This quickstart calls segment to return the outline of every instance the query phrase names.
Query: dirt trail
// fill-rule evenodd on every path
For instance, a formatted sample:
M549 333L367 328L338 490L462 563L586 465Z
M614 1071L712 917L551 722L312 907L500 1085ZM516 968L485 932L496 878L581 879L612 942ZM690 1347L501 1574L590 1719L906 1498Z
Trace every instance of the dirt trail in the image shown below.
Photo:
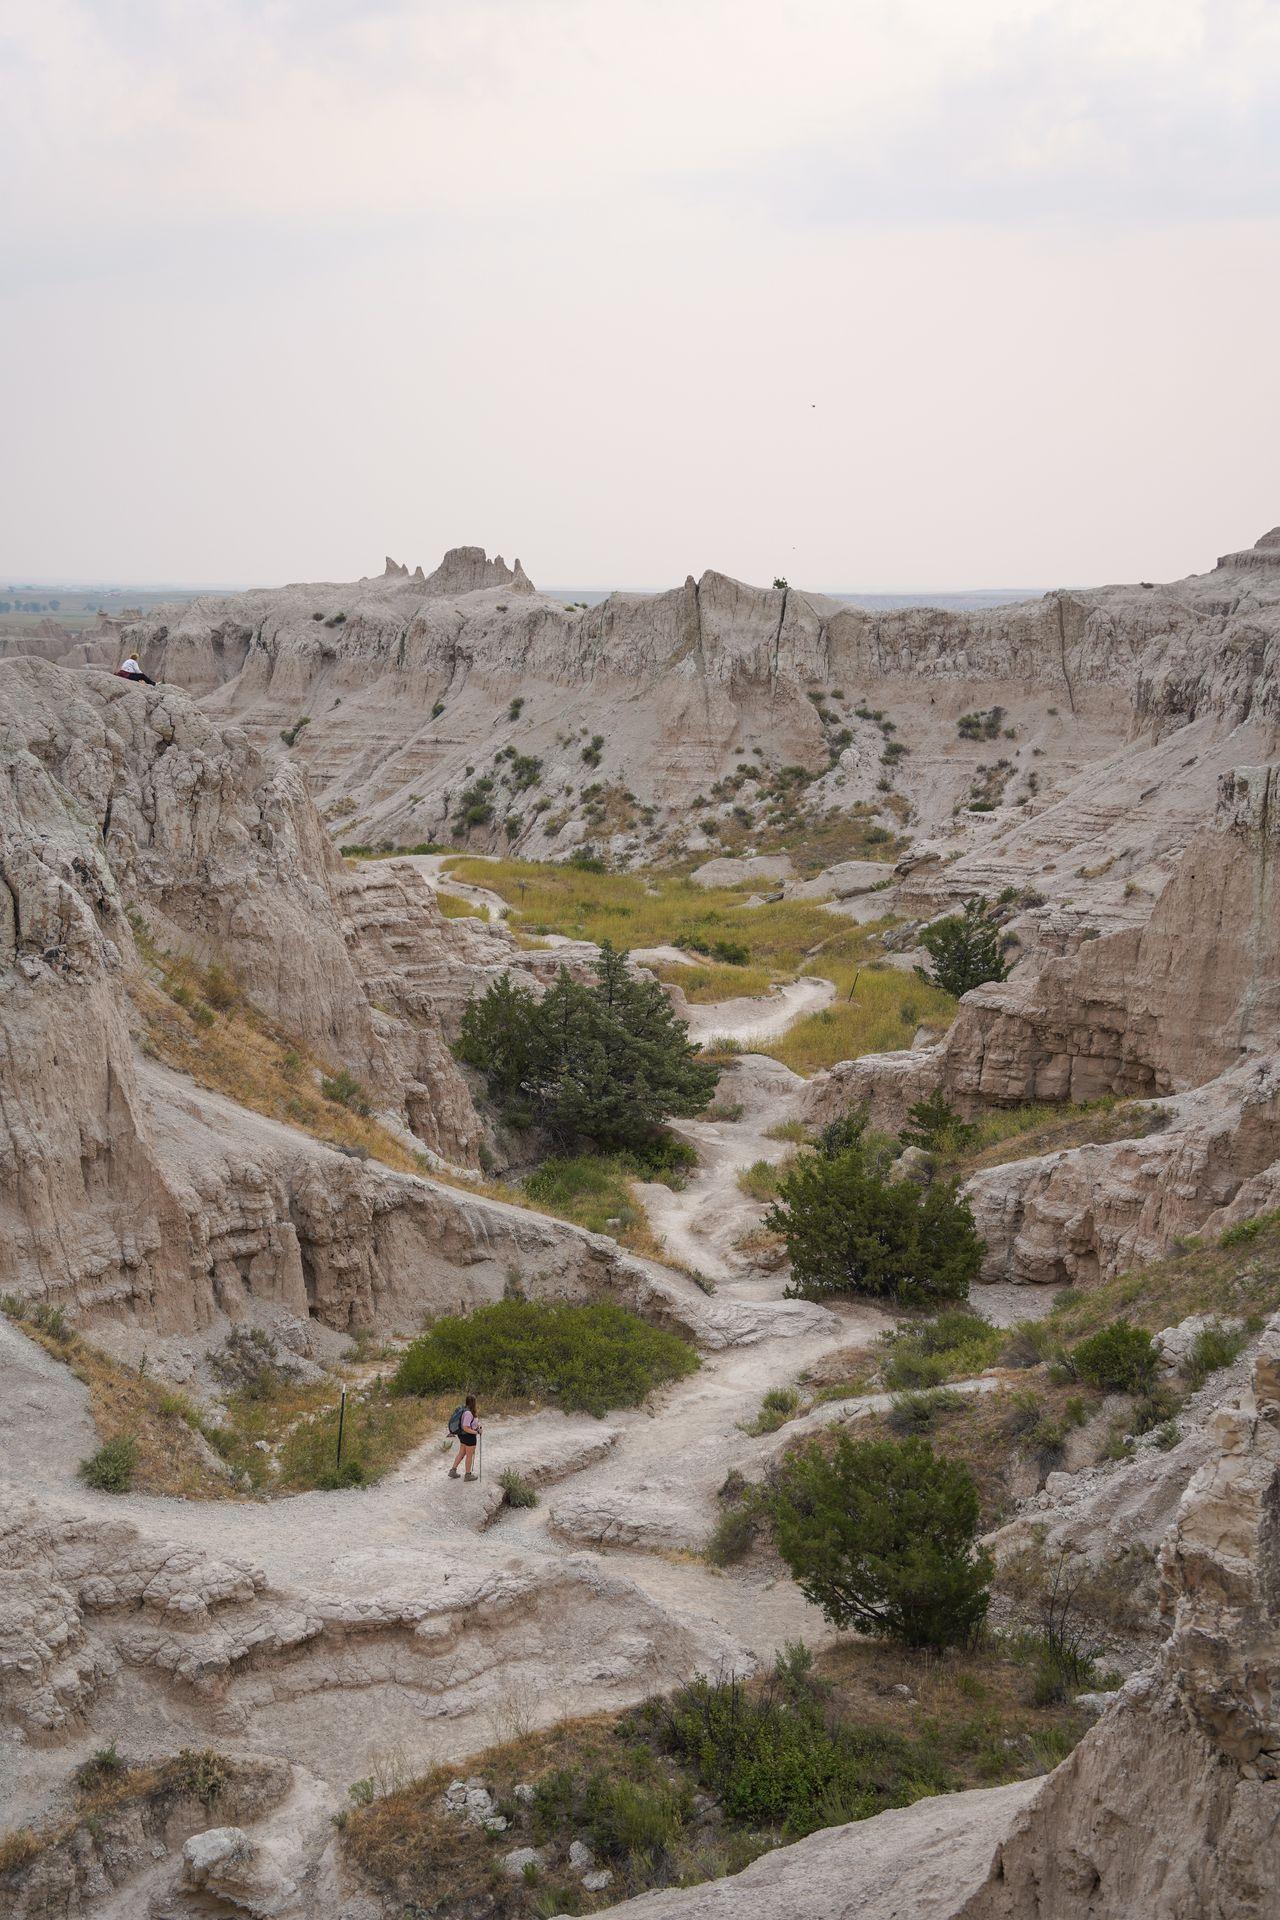
M494 1737L488 1715L512 1671L536 1693L538 1720L626 1702L701 1665L768 1659L787 1638L822 1643L829 1629L789 1579L755 1568L720 1574L699 1553L722 1510L717 1496L730 1468L758 1475L789 1432L754 1437L745 1431L770 1386L787 1384L833 1349L869 1342L886 1322L877 1308L849 1303L832 1312L806 1306L740 1344L704 1354L700 1370L641 1408L617 1411L604 1421L546 1411L489 1423L482 1484L448 1480L445 1436L433 1437L380 1483L357 1492L314 1493L270 1501L205 1502L92 1492L74 1479L75 1461L91 1448L85 1389L13 1329L0 1328L25 1384L11 1439L35 1417L41 1438L0 1470L51 1512L130 1522L146 1537L263 1568L268 1582L267 1607L390 1609L425 1595L447 1610L458 1587L499 1595L517 1581L528 1597L508 1626L503 1612L491 1628L493 1649L442 1699L410 1689L378 1698L378 1715L401 1728L417 1765L444 1751L474 1752ZM751 1054L735 1059L724 1075L718 1102L738 1118L691 1123L681 1131L698 1146L701 1164L683 1193L646 1185L643 1196L673 1253L715 1279L722 1302L780 1303L785 1275L733 1260L733 1241L761 1212L736 1186L740 1168L790 1150L768 1131L791 1116L802 1082L774 1060ZM254 1707L254 1741L325 1772L327 1715L342 1711L323 1674L292 1706ZM592 1659L568 1660L554 1651L556 1611L603 1607ZM541 1487L540 1505L522 1511L505 1507L499 1475L511 1467ZM802 1017L819 982L785 1002L790 1018ZM857 1416L852 1403L820 1409L819 1421ZM738 1031L761 1010L747 1002L730 1013ZM566 1574L579 1583L564 1599ZM601 1579L608 1598L590 1598Z

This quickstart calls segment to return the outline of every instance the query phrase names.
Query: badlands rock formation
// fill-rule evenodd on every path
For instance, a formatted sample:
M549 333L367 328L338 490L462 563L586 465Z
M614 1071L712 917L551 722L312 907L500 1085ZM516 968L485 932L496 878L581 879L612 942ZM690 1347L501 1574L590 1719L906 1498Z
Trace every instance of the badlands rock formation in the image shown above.
M504 1293L619 1300L693 1338L704 1365L662 1404L597 1422L538 1411L503 1421L503 1463L548 1492L540 1508L509 1512L492 1477L455 1498L431 1442L364 1491L213 1502L92 1492L75 1475L95 1441L87 1387L6 1318L0 1336L0 1831L67 1813L70 1770L112 1740L147 1760L206 1745L224 1755L229 1783L215 1810L187 1791L58 1838L0 1888L16 1915L256 1913L389 1920L392 1907L350 1874L332 1821L363 1774L466 1758L513 1724L626 1705L699 1669L752 1671L788 1639L828 1633L794 1585L756 1567L721 1576L698 1558L730 1475L761 1476L792 1438L884 1410L883 1396L817 1402L790 1430L758 1431L762 1393L879 1331L879 1310L784 1300L777 1256L743 1257L759 1215L737 1174L786 1151L787 1125L867 1104L888 1124L934 1087L966 1112L1027 1102L1127 1101L1107 1140L989 1168L969 1183L995 1282L1096 1282L1280 1202L1280 936L1273 893L1280 533L1176 586L1055 593L1024 607L870 615L797 590L760 591L711 572L672 591L568 609L478 547L360 581L210 599L0 661L0 1291L58 1307L111 1350L188 1383L234 1321L279 1325L318 1358ZM652 1189L652 1214L682 1272L479 1190L484 1118L448 1047L469 997L506 970L539 987L583 949L524 951L499 922L444 917L431 853L352 866L334 842L450 839L538 853L606 839L617 859L716 849L737 804L763 819L765 787L799 766L803 815L862 809L911 841L893 870L842 859L818 889L855 917L872 901L916 924L971 894L1015 889L1011 978L968 995L945 1038L800 1081L776 1061L744 1060L721 1118L690 1123L702 1163L684 1193ZM930 1801L775 1852L735 1879L645 1897L636 1913L996 1920L1250 1919L1272 1911L1277 1878L1280 1324L1270 1324L1252 1361L1192 1402L1169 1446L1040 1481L993 1543L1003 1556L1037 1537L1112 1562L1159 1544L1165 1641L1064 1764L1041 1780ZM148 1050L147 985L173 959L224 970L270 1032L360 1082L407 1171L359 1157L199 1085ZM773 1002L692 1009L691 1025L748 1041L826 1003L831 983L807 978ZM743 872L763 888L816 893L774 844ZM130 687L104 670L127 644L162 685ZM485 778L492 818L459 823L461 794Z
M429 576L389 560L386 572L347 584L295 585L166 608L74 649L76 661L136 650L150 673L246 728L258 745L278 753L280 733L297 729L291 751L344 840L408 845L455 834L460 794L488 772L496 781L492 820L469 830L472 844L555 854L605 836L622 859L699 844L732 825L735 804L762 821L769 772L800 765L813 776L803 798L810 813L862 802L895 828L908 808L915 856L903 895L921 907L1010 883L1035 886L1056 904L1082 897L1076 869L1100 869L1088 891L1090 911L1107 924L1137 924L1211 805L1219 773L1266 758L1276 718L1280 569L1272 534L1255 548L1172 585L1055 592L1040 601L967 613L922 608L871 614L815 593L753 588L711 571L663 594L615 594L593 609L568 608L477 547L454 550ZM527 787L514 783L494 757L508 747L542 765ZM959 737L960 716L1001 709L992 739ZM689 817L689 802L740 769L740 790ZM881 725L867 713L889 718L904 754L887 763ZM583 788L618 792L602 821ZM989 812L966 811L979 787ZM599 734L599 754L584 764L583 749Z

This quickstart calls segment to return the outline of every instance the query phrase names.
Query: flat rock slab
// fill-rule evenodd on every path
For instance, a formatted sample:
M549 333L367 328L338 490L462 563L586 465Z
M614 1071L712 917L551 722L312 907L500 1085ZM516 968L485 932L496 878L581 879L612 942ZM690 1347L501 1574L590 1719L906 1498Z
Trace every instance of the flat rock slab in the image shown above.
M681 1502L672 1490L656 1484L630 1489L606 1489L564 1497L549 1511L551 1531L580 1545L629 1548L692 1550L702 1546L710 1529L709 1517Z

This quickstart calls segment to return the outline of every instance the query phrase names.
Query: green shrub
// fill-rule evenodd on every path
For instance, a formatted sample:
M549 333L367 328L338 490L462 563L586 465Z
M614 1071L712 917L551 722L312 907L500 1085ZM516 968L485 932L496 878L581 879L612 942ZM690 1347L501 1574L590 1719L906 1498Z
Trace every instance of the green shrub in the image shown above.
M817 1442L795 1451L783 1463L766 1499L777 1548L803 1591L835 1625L893 1638L909 1645L941 1648L969 1641L986 1616L992 1562L976 1545L980 1504L972 1478L963 1463L939 1456L921 1439L857 1441L840 1432L829 1458Z
M920 935L920 943L930 954L933 965L931 974L919 969L922 978L958 998L979 984L1002 981L1009 970L1003 958L999 916L995 910L976 897L966 903L962 914L949 916L923 929Z
M1190 1392L1198 1391L1211 1374L1233 1364L1245 1346L1247 1337L1242 1329L1232 1330L1216 1322L1197 1333L1181 1370Z
M541 1002L503 974L482 998L468 1005L456 1049L459 1057L485 1074L490 1091L515 1124L541 1124L560 1144L653 1150L660 1127L669 1116L702 1113L714 1093L719 1068L701 1059L658 982L634 977L623 955L604 942L592 984L577 983L564 968Z
M1268 1211L1237 1223L1224 1231L1219 1238L1219 1246L1227 1249L1250 1243L1263 1232L1280 1222L1280 1209Z
M854 1292L887 1297L907 1303L963 1298L979 1270L983 1249L968 1205L948 1183L936 1182L923 1191L911 1181L883 1179L861 1141L831 1159L820 1154L801 1158L780 1184L779 1201L765 1216L765 1224L784 1235L793 1273L788 1296L815 1299Z
M913 1104L908 1111L908 1123L899 1134L903 1146L913 1146L935 1152L958 1153L971 1144L978 1134L978 1127L964 1122L939 1089L927 1098ZM908 1024L913 1024L916 1016L913 1008Z
M761 1691L748 1687L738 1676L715 1681L700 1676L669 1699L647 1702L638 1714L666 1750L694 1771L700 1786L713 1794L729 1819L781 1829L788 1838L800 1837L821 1827L863 1818L951 1784L926 1738L916 1744L880 1728L829 1722L809 1673L789 1650L772 1680Z
M1120 1318L1078 1343L1072 1351L1071 1358L1079 1377L1098 1389L1137 1393L1145 1391L1155 1379L1159 1354L1149 1332Z
M611 1303L584 1305L506 1300L481 1308L467 1318L452 1316L442 1319L408 1348L395 1377L394 1391L424 1395L465 1390L493 1397L525 1397L600 1416L613 1407L640 1404L655 1387L690 1374L700 1365L695 1351L682 1339Z
M744 1498L726 1508L719 1517L704 1550L704 1557L713 1565L722 1568L740 1561L754 1546L760 1531L760 1518L754 1498Z
M776 1387L768 1390L763 1397L760 1409L754 1420L745 1426L745 1431L757 1435L776 1431L796 1412L800 1404L800 1394L793 1388L781 1388Z
M936 1388L925 1391L907 1391L895 1396L887 1417L888 1424L894 1432L902 1435L927 1432L942 1413L963 1410L968 1404L966 1396L946 1388Z
M321 1078L322 1092L327 1099L359 1115L366 1117L371 1113L371 1103L363 1085L344 1067L334 1076Z
M538 1505L538 1494L532 1483L513 1468L507 1468L499 1475L499 1481L504 1493L504 1504L513 1508L532 1508Z
M879 1343L884 1356L880 1366L885 1386L891 1390L927 1389L979 1373L1001 1355L1002 1333L982 1317L962 1309L949 1309L928 1320L908 1323L882 1333Z
M96 1452L81 1463L78 1470L80 1478L90 1487L109 1493L124 1493L129 1491L138 1462L136 1442L130 1435L117 1435L103 1444Z
M600 1771L587 1784L585 1811L592 1846L602 1857L617 1861L635 1854L659 1856L670 1852L678 1840L691 1811L689 1791L660 1782L648 1785Z

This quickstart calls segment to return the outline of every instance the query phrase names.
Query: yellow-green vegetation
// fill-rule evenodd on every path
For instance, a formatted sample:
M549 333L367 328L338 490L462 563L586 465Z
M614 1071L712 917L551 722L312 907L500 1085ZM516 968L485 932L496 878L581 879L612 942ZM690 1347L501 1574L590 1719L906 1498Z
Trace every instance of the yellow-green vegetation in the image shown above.
M832 914L819 902L777 900L750 907L747 888L702 888L683 874L657 872L607 873L565 864L457 859L448 868L457 880L490 888L511 904L510 924L519 937L555 934L628 948L676 946L689 951L694 941L705 964L660 966L659 975L698 1003L759 994L772 985L806 975L831 979L838 990L832 1006L800 1022L779 1040L761 1048L805 1075L842 1059L909 1046L919 1023L946 1027L956 1006L949 995L883 960L875 943L887 920L858 927Z
M61 1310L8 1295L0 1299L0 1309L51 1355L64 1363L88 1391L89 1407L101 1445L91 1459L97 1465L85 1478L105 1491L133 1491L209 1499L230 1497L234 1491L229 1479L210 1463L196 1436L208 1432L208 1424L186 1396L138 1369L124 1365L88 1342L71 1327Z
M441 1401L405 1401L393 1396L380 1376L362 1384L352 1370L304 1383L271 1338L255 1329L235 1328L210 1362L226 1388L225 1406L216 1416L204 1411L187 1395L139 1368L117 1361L75 1332L59 1310L7 1295L0 1298L0 1309L85 1384L100 1445L82 1464L81 1477L96 1490L228 1500L246 1493L273 1494L374 1481L435 1429L443 1432L448 1410ZM336 1464L336 1431L342 1386L348 1387L341 1472Z
M541 1208L592 1232L610 1235L629 1250L659 1260L665 1258L665 1248L653 1232L644 1206L633 1190L636 1179L653 1177L629 1155L582 1154L544 1161L526 1181L524 1192Z
M759 1048L805 1077L841 1060L909 1047L920 1024L942 1031L952 1022L957 1004L947 993L879 957L872 940L889 923L879 922L838 933L824 943L822 950L804 963L802 974L832 980L837 992L830 1005L798 1022L783 1035Z
M379 1796L374 1780L352 1783L353 1809L339 1820L347 1862L370 1884L410 1912L426 1905L443 1920L484 1912L497 1920L518 1920L564 1912L589 1913L662 1885L692 1886L739 1871L762 1853L821 1826L869 1816L929 1794L1038 1776L1069 1753L1088 1721L1061 1701L1036 1704L1035 1647L1012 1640L939 1655L851 1641L816 1657L796 1642L779 1653L773 1673L757 1680L700 1679L618 1716L596 1715L517 1735L467 1761L510 1825L490 1838L445 1808L442 1796L459 1769L447 1764ZM583 1837L614 1877L609 1889L589 1895L567 1865L569 1844ZM542 1848L545 1865L514 1882L501 1870L502 1855L521 1845ZM516 1800L514 1788L526 1782L534 1788L531 1805ZM718 1810L714 1821L698 1817L708 1795Z
M486 904L442 890L437 890L436 898L442 914L448 918L477 917L487 922L489 918L489 910Z
M739 1170L736 1179L739 1189L751 1198L763 1202L777 1198L781 1181L788 1169L789 1160L778 1165L762 1158Z
M964 1178L977 1171L1005 1163L1080 1146L1144 1137L1160 1129L1167 1117L1162 1109L1142 1102L1124 1101L1108 1095L1087 1103L1032 1104L985 1111L968 1123L973 1132L956 1154L942 1156L949 1170Z
M303 1130L327 1144L371 1157L401 1171L421 1172L425 1163L368 1115L368 1102L353 1077L312 1054L303 1042L267 1016L242 993L228 968L199 966L187 956L160 953L136 918L133 925L145 971L132 979L129 990L145 1026L145 1049L165 1064L254 1111ZM327 1097L320 1082L327 1081L347 1098Z
M354 1076L313 1054L303 1041L263 1013L241 991L229 969L216 965L204 969L186 956L161 953L151 941L139 916L131 917L145 971L132 979L128 989L144 1024L144 1049L167 1065L249 1109L296 1128L357 1158L372 1158L392 1168L535 1211L555 1211L536 1204L521 1188L490 1178L468 1177L436 1168L369 1116L369 1097Z

